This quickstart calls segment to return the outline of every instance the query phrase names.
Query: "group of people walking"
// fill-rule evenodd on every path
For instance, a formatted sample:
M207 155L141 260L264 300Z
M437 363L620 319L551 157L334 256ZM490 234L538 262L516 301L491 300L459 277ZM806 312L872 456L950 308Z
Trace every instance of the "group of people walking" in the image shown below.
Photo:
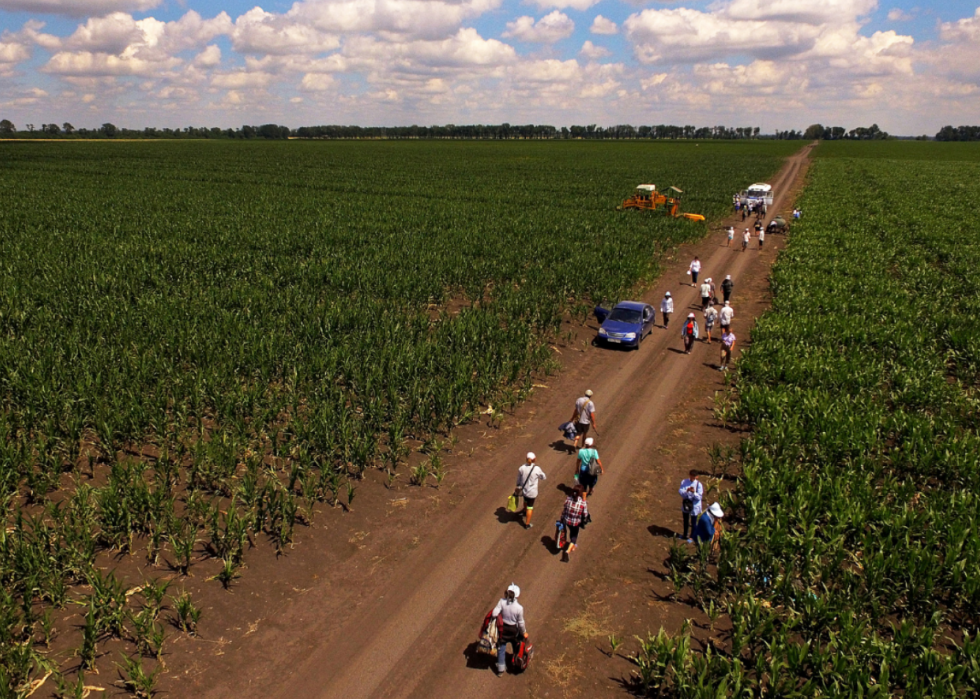
M574 485L567 497L556 525L555 548L565 559L577 549L580 532L591 521L588 500L605 471L592 434L599 435L592 389L576 400L570 419L561 427L572 441L572 453L576 453ZM730 301L735 286L730 274L720 284L723 297L721 309L717 309L716 285L710 276L698 284L702 266L698 257L694 257L688 270L693 286L699 288L705 331L704 342L710 345L715 322L721 326L721 352L719 370L727 370L737 340L731 328L735 313ZM719 502L703 508L705 493L697 471L692 470L682 482L679 492L681 496L682 532L676 536L689 543L710 544L714 550L719 544L724 514ZM497 656L496 671L499 677L506 671L506 650L508 643L513 646L515 661L530 652L523 608L517 600L521 590L512 583L488 616L481 631L481 643L485 643L487 630L493 625L499 632L494 650ZM525 463L518 468L514 497L524 503L517 513L525 529L532 529L534 507L539 494L539 483L548 478L533 452L527 452ZM700 334L695 313L689 312L681 328L685 354L689 354ZM663 327L667 329L675 309L673 296L668 290L660 304ZM743 234L743 251L748 246L750 232L747 227ZM764 240L764 229L757 225L760 249ZM729 247L734 236L734 226L727 230Z

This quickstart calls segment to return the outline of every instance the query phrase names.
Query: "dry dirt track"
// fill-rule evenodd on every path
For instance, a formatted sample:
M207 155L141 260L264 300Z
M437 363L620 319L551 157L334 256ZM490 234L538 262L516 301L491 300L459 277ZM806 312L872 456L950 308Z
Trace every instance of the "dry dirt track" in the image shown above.
M330 595L330 588L315 591L295 603L302 606L303 626L288 641L292 647L304 646L297 662L289 662L287 654L251 649L248 666L210 691L210 697L345 697L472 697L488 691L509 696L523 693L513 678L496 679L488 669L473 669L464 653L475 639L478 623L511 580L520 584L532 637L541 620L560 613L564 594L574 582L579 566L602 559L603 547L625 507L631 465L652 451L666 428L666 417L685 390L685 378L695 363L716 362L716 348L698 346L691 356L680 353L679 321L697 301L697 289L679 286L688 262L683 256L644 297L655 306L668 288L675 295L675 324L667 331L658 326L635 353L589 350L587 366L581 376L562 376L539 407L537 415L496 449L491 460L478 465L484 474L482 491L438 521L442 533L428 537L378 586L367 580L356 608L341 622L317 610L317 595ZM580 549L567 564L551 553L552 525L565 497L555 486L572 483L573 456L548 447L557 437L556 425L567 418L574 399L587 387L594 390L600 429L597 446L608 469L590 503L595 522L582 536ZM513 488L514 475L528 450L536 451L549 480L543 483L535 514L536 527L531 530L500 522L495 514ZM718 285L727 273L737 281L769 270L757 255L717 246L702 259L702 278L712 276ZM773 181L777 194L776 210L809 154L809 146L788 161ZM737 287L735 333L745 338L750 320L738 318ZM716 242L724 233L711 233Z

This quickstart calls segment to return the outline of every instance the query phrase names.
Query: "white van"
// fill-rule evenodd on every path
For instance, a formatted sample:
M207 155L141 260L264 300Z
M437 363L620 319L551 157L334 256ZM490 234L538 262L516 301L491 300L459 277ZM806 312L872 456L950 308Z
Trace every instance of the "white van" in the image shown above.
M763 183L757 183L751 185L748 189L740 193L740 200L743 206L761 203L768 207L773 205L773 191L771 185Z

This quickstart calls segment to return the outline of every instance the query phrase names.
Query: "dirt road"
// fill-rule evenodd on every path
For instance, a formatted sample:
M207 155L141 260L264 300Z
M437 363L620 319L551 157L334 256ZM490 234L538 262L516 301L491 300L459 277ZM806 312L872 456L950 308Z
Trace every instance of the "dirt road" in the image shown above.
M699 305L699 294L685 275L688 250L681 249L682 255L644 299L659 309L659 300L668 289L675 297L675 317L669 330L658 326L635 353L589 349L582 365L555 381L522 429L513 431L479 467L480 483L464 504L419 527L426 536L385 575L363 579L356 595L347 597L342 614L333 606L318 604L333 593L327 584L297 599L286 616L296 625L259 635L239 652L249 663L211 689L210 697L426 697L470 697L489 690L507 696L523 693L512 678L496 679L484 658L470 655L480 620L512 580L520 585L531 634L562 610L563 599L583 567L601 562L605 542L615 531L626 508L631 466L653 452L668 426L665 418L683 396L692 367L717 362L717 346L697 345L691 356L681 353L680 320ZM593 389L600 429L596 444L607 470L589 504L595 521L582 535L580 549L564 564L552 552L553 523L566 496L560 487L573 485L574 457L559 446L556 426L568 417L575 399L587 388ZM725 236L718 231L702 243L702 278L712 277L718 285L727 273L736 281L734 331L744 339L753 320L738 315L739 281L768 272L768 263L754 252L739 253L740 235L730 249L718 244ZM539 464L548 475L535 508L536 528L527 531L499 512L513 488L516 471L528 449L537 452ZM809 146L789 160L772 182L777 193L776 212L808 156Z

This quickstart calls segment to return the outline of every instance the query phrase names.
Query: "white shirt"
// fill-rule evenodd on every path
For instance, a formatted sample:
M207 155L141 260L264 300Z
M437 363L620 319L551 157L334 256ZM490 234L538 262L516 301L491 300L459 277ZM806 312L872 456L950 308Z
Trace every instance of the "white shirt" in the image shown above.
M701 285L700 290L702 298L711 296L711 285L706 282Z
M696 516L700 515L701 511L704 487L702 483L698 480L692 480L688 478L683 480L679 491L683 499L692 500L692 515ZM690 487L693 487L695 492L691 493L686 490Z
M724 306L721 310L719 314L720 323L723 325L729 325L734 315L734 309L729 306Z
M691 272L700 272L701 268L701 264L699 260L695 260L691 262L690 269Z
M591 416L594 411L594 404L587 396L579 397L576 402L577 420L578 424L591 424Z
M674 313L674 303L672 297L669 298L665 297L662 301L660 307L661 313Z
M538 482L547 478L545 474L536 463L533 465L525 463L519 469L516 486L519 487L523 486L522 495L526 498L536 498L538 495Z
M743 241L745 242L749 242L750 238L750 232L746 230L746 231L743 232Z
M759 232L759 236L758 236L760 241L763 241L764 239L765 234L764 230L760 230Z
M498 602L492 613L493 618L501 616L504 624L518 627L521 633L526 633L523 607L516 600L510 601L502 597Z

